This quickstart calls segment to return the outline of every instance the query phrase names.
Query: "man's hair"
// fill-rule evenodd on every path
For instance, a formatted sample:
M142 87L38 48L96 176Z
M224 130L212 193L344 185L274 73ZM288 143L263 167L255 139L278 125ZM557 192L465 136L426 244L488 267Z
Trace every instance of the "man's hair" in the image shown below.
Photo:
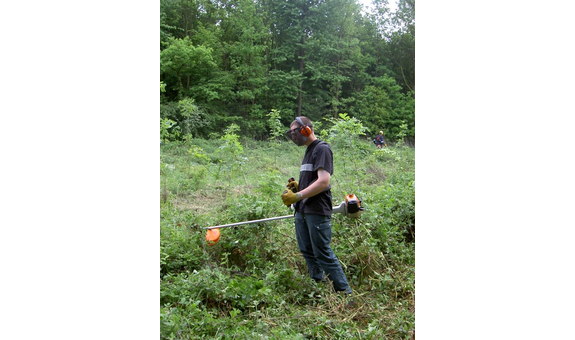
M312 121L308 118L304 116L299 116L299 117L304 124L307 125L313 129L313 125ZM296 119L292 123L297 123L299 124Z

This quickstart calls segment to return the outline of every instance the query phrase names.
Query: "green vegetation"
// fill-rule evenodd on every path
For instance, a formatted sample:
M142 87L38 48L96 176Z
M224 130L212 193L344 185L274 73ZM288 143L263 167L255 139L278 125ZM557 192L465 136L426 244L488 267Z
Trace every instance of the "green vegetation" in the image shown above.
M292 219L221 229L221 240L211 248L206 244L204 227L291 214L279 199L289 177L299 175L299 167L305 149L279 138L262 141L239 137L237 125L227 124L222 135L161 142L160 320L161 339L410 339L415 335L415 150L401 143L379 150L364 133L362 122L343 113L336 119L330 118L318 123L318 135L333 145L335 169L332 179L332 192L336 205L343 201L345 194L353 193L362 199L366 210L359 219L350 219L337 214L333 216L333 249L341 262L354 292L356 305L347 308L345 299L327 286L316 283L308 277L305 262L298 249ZM275 137L280 128L276 111L271 111L266 120Z
M407 339L414 337L415 327L415 86L415 1L399 0L396 10L391 11L387 0L373 0L373 10L365 13L356 0L319 1L315 0L160 0L160 81L161 203L160 276L161 338L168 339ZM291 214L279 199L289 177L298 177L304 150L285 140L284 132L297 114L312 119L317 136L333 145L335 170L331 183L335 206L350 192L361 198L366 209L359 220L333 215L333 247L354 290L356 305L348 308L343 297L310 279L294 235L292 219L221 229L220 241L211 247L206 244L204 227ZM377 149L370 140L382 129L389 148Z
M362 121L368 134L374 136L382 129L387 141L395 142L404 123L404 140L413 145L415 140L415 0L399 0L396 11L389 8L388 0L372 0L373 10L365 13L356 0L217 0L160 0L160 74L161 86L160 103L161 127L176 123L179 129L172 137L180 140L191 134L195 137L210 138L210 133L224 134L224 128L235 122L241 135L258 140L268 140L276 131L266 124L268 112L274 112L282 125L288 125L296 115L304 115L315 121L337 117L341 111Z

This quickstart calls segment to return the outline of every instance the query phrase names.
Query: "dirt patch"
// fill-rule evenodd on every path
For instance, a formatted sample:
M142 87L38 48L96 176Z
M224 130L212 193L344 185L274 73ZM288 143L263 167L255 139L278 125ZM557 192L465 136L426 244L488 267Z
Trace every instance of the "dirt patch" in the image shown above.
M170 197L170 200L178 210L187 211L191 210L200 215L208 214L223 210L227 206L226 201L225 194L208 194L201 192L197 192L192 196L188 196Z

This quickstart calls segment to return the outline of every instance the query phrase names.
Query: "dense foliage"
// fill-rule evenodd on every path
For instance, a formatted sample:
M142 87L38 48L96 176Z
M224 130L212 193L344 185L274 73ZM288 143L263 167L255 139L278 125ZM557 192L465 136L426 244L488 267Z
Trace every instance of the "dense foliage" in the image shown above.
M309 116L314 122L337 117L341 111L362 120L368 135L373 136L382 129L390 142L395 139L404 124L406 128L406 140L413 144L415 136L415 0L400 0L396 11L390 12L387 0L373 0L374 10L366 13L355 0L217 0L160 0L160 76L165 89L161 94L161 124L172 124L179 127L179 133L169 138L179 140L190 134L195 137L209 137L210 133L223 134L223 129L235 122L243 135L260 141L269 138L271 132L266 124L266 115L273 110L277 112L283 125L288 125L295 115Z
M414 150L404 144L415 145L415 3L411 0L399 0L397 11L390 12L387 0L373 0L374 10L366 13L355 0L223 0L161 0L160 54L161 220L160 257L160 322L162 339L230 338L243 339L407 339L415 336L415 199ZM221 241L211 248L206 244L204 227L289 214L279 197L289 177L298 176L303 150L285 140L283 133L297 114L312 118L318 137L329 142L334 150L335 172L331 182L335 206L350 192L360 196L366 209L360 220L333 215L333 247L353 287L356 305L348 308L344 297L308 278L305 262L298 250L291 219L222 229ZM382 129L390 147L377 150L370 140Z
M161 143L160 327L162 339L407 339L415 336L415 173L414 149L400 145L379 149L368 139L361 136L365 129L361 121L345 113L327 122L330 127L316 132L333 147L335 169L331 184L335 205L343 201L345 194L354 193L360 197L366 210L358 220L337 215L333 216L333 249L343 266L354 292L356 306L346 307L346 300L327 286L317 284L308 277L305 262L298 249L291 219L221 229L221 240L212 248L206 244L204 227L291 214L280 198L289 177L297 177L304 148L278 138L262 141L238 137L239 126L232 123L223 129L222 136L210 139L197 138ZM266 128L282 130L277 112L269 113Z

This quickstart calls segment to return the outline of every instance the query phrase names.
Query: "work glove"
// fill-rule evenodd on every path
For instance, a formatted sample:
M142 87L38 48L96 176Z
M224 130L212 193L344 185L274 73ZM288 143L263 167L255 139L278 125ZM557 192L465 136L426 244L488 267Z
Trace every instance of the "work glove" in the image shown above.
M290 190L286 190L282 193L281 198L282 200L285 205L289 206L294 203L298 202L300 200L299 195L295 193Z
M298 182L294 180L293 180L287 184L286 187L290 190L295 193L298 192Z

